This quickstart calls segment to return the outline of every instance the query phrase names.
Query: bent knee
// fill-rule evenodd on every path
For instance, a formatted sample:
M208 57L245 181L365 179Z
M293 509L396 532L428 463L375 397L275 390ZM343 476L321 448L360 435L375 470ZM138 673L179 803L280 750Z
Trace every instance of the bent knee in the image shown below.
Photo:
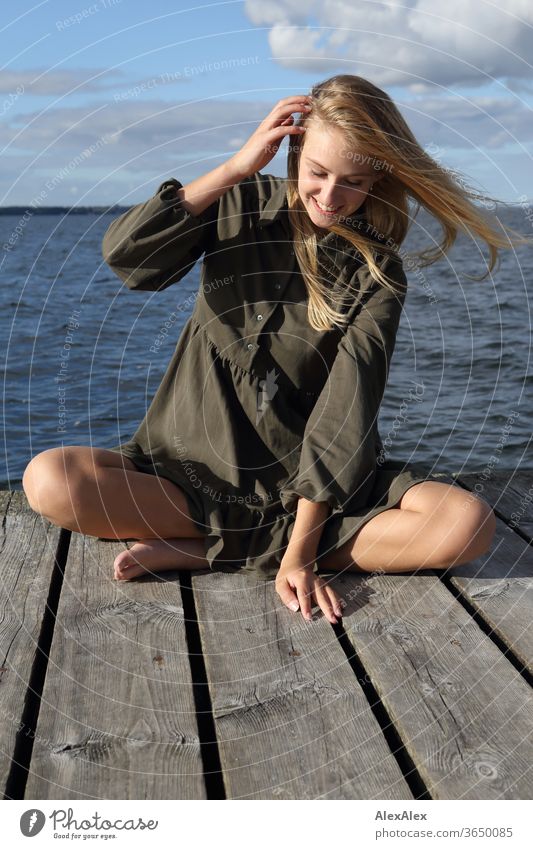
M496 515L488 502L470 493L466 493L462 505L447 513L443 518L443 529L442 545L436 553L436 559L440 561L440 565L465 563L483 555L490 549L494 539L497 525Z
M468 533L469 537L476 540L478 545L481 549L481 554L490 547L496 532L497 523L497 519L495 514L489 503L476 495L470 502L470 509L463 512L470 513Z
M62 518L71 513L87 478L75 446L64 446L46 450L36 455L27 466L23 474L22 485L31 509L53 522L60 524Z

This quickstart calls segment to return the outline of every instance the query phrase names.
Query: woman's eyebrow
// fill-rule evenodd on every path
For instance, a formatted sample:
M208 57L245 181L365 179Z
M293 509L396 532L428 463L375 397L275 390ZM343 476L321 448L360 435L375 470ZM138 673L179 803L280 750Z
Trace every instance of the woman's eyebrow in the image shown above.
M366 177L373 176L373 173L362 173L352 172L354 173L343 175L346 177L351 176L362 177ZM321 164L316 161L312 159L308 156L307 158L309 162L311 162L321 168L325 171L329 170L325 168L321 165Z

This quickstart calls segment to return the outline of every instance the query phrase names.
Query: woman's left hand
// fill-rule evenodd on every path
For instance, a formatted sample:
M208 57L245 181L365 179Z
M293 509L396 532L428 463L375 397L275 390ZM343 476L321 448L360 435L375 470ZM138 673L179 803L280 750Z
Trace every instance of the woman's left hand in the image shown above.
M313 563L309 564L308 559L291 552L289 547L285 553L275 580L275 587L282 601L287 607L295 612L299 607L305 619L312 620L312 614L311 610L313 598L321 609L328 620L333 624L337 624L337 617L342 617L341 599L333 589L320 576L313 572Z

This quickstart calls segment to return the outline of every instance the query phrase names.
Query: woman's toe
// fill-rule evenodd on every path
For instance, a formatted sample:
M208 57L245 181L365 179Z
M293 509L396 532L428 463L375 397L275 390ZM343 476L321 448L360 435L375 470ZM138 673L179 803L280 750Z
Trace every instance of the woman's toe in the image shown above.
M135 559L130 550L124 550L115 558L114 565L114 575L116 579L133 576L133 567L137 564Z
M127 565L129 565L132 561L131 550L127 549L120 552L114 560L114 564L115 568L123 569Z

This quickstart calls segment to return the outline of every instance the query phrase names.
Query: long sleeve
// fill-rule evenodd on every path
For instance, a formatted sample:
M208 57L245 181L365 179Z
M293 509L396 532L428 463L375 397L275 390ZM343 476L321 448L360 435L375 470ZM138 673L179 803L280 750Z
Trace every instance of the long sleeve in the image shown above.
M328 501L333 514L365 506L374 483L379 445L377 422L407 287L407 282L400 258L392 257L380 266L398 290L394 293L371 278L368 266L362 266L360 270L368 285L355 311L355 316L342 335L329 376L306 423L298 469L280 492L281 503L288 512L295 513L300 496L315 502Z
M219 200L215 201L197 217L186 211L175 191L183 186L179 180L171 178L160 185L153 197L133 207L116 219L112 221L103 237L102 254L107 264L130 289L149 290L162 290L183 278L191 269L210 244L216 228Z

